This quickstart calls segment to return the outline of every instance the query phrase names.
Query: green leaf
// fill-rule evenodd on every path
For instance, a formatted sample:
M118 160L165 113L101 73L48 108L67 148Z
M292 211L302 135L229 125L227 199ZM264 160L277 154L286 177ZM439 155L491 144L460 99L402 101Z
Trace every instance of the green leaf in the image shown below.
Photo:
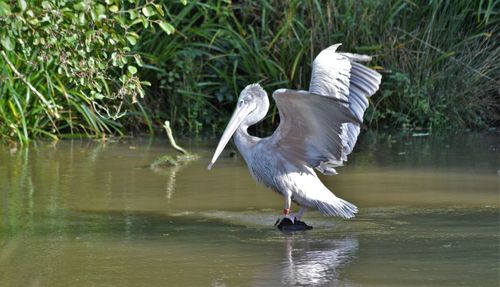
M119 7L117 5L113 5L108 8L111 12L116 13L119 11Z
M106 10L105 6L101 4L97 4L94 8L93 11L95 14L94 18L98 21L102 21L101 20L106 18Z
M134 58L138 66L142 67L143 66L143 62L140 56L141 55L135 54L134 53Z
M7 35L3 35L1 39L0 40L1 43L7 51L11 51L14 50L15 46L15 42L13 42L11 38Z
M187 0L180 0L180 1L183 5L187 5Z
M96 99L100 100L104 98L104 95L100 93L96 92L97 93L93 93L95 94L93 95L95 99Z
M10 5L3 1L0 1L0 16L7 16L11 14L11 10Z
M131 20L133 20L137 18L138 16L137 12L134 10L129 10L128 12L130 16L129 16Z
M146 17L140 16L140 18L139 18L142 23L144 28L148 28L149 26L149 21Z
M159 24L160 27L169 35L175 32L175 28L169 23L164 21L160 21Z
M145 94L145 92L143 88L141 87L137 87L137 90L141 98L144 98Z
M142 8L142 13L147 17L149 17L155 15L156 13L150 6L146 6Z
M155 7L158 13L162 16L164 16L163 6L160 4L155 4Z
M137 42L135 37L128 35L126 37L129 42L131 45L135 45L136 43Z
M78 17L79 21L80 26L81 25L85 25L86 23L85 13L81 12L80 12Z
M130 72L129 73L133 75L137 73L137 68L134 66L130 65L126 67L128 68L126 69Z
M80 2L78 3L73 5L73 8L77 11L83 11L85 10L85 6L84 2Z
M127 25L128 21L127 19L119 14L118 14L113 17L118 23L122 28L127 29L128 29Z
M25 11L27 7L27 4L25 0L18 0L18 3L20 7L21 11Z
M49 10L52 8L52 4L48 1L43 1L41 4L42 7L44 8L42 9Z

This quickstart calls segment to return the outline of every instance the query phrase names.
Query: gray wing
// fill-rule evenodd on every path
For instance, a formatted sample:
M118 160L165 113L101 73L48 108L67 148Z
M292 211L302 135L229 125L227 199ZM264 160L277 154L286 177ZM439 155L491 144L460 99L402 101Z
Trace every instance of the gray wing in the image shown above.
M312 167L317 167L323 162L334 162L340 165L343 151L342 147L346 145L345 138L342 138L342 123L360 123L354 114L350 111L346 102L330 97L326 97L312 94L306 91L299 91L283 89L279 89L272 93L279 111L280 119L280 125L270 139L271 143L281 155L289 161L298 164L305 164Z
M299 162L316 168L324 174L336 174L334 167L341 166L347 159L347 155L351 153L359 134L364 112L368 106L368 98L377 91L381 78L380 74L354 61L359 60L369 60L368 56L344 53L335 53L338 43L322 51L314 61L309 92L281 89L274 92L273 96L278 106L280 117L280 125L272 137L273 144L281 151L283 156L292 162Z
M364 113L369 104L368 98L374 94L378 89L381 81L381 75L375 71L355 61L367 61L372 60L370 56L347 53L339 53L335 50L342 44L335 44L324 50L314 59L310 87L309 92L316 94L331 97L345 101L349 103L349 109L356 117L359 122L362 122ZM358 124L348 123L343 123L341 137L344 139L342 143L342 153L341 157L334 160L321 162L316 168L325 174L336 174L334 167L341 165L342 161L346 161L348 155L352 152L358 136L360 132L360 128Z

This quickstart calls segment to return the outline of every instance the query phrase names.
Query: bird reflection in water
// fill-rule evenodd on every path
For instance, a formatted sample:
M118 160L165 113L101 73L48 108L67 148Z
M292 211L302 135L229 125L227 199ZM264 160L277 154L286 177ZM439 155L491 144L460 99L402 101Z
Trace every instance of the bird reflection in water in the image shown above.
M349 238L335 239L324 241L311 242L306 238L299 238L294 235L286 235L284 239L285 247L285 255L281 265L281 283L287 286L335 286L339 285L346 286L350 286L349 282L341 276L341 272L352 260L358 248L358 240L355 238Z

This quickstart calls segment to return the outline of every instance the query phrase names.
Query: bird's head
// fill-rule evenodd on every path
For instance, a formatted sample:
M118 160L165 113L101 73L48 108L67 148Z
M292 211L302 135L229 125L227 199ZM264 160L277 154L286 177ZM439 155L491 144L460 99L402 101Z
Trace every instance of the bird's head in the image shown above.
M249 126L257 123L265 117L269 107L269 102L267 94L263 88L258 84L252 84L247 86L242 90L238 99L236 108L221 138L211 161L208 167L209 170L217 159L237 129L240 127L246 130Z

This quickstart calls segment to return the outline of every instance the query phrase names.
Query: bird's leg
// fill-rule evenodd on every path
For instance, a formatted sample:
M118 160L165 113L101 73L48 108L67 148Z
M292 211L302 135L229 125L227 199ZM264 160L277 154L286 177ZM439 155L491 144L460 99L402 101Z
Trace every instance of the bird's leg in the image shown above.
M296 219L297 221L301 220L302 217L304 213L307 209L301 206L297 214L292 213L288 212L286 215L284 210L284 213L285 217L290 219L295 224Z
M301 220L302 217L304 213L307 209L308 208L300 207L299 211L295 217L297 220Z
M275 226L282 231L298 231L309 230L313 228L300 220L307 209L301 206L297 214L297 215L290 213L291 201L292 201L291 196L285 196L285 204L283 212L284 216L276 221Z
M285 203L283 211L283 216L282 218L278 218L275 224L275 226L278 226L284 220L282 219L288 218L294 225L295 217L290 213L291 203L291 196L285 195Z
M295 216L294 215L290 213L291 203L291 198L290 196L286 196L285 202L285 206L283 212L284 217L290 219L293 224L295 220Z

